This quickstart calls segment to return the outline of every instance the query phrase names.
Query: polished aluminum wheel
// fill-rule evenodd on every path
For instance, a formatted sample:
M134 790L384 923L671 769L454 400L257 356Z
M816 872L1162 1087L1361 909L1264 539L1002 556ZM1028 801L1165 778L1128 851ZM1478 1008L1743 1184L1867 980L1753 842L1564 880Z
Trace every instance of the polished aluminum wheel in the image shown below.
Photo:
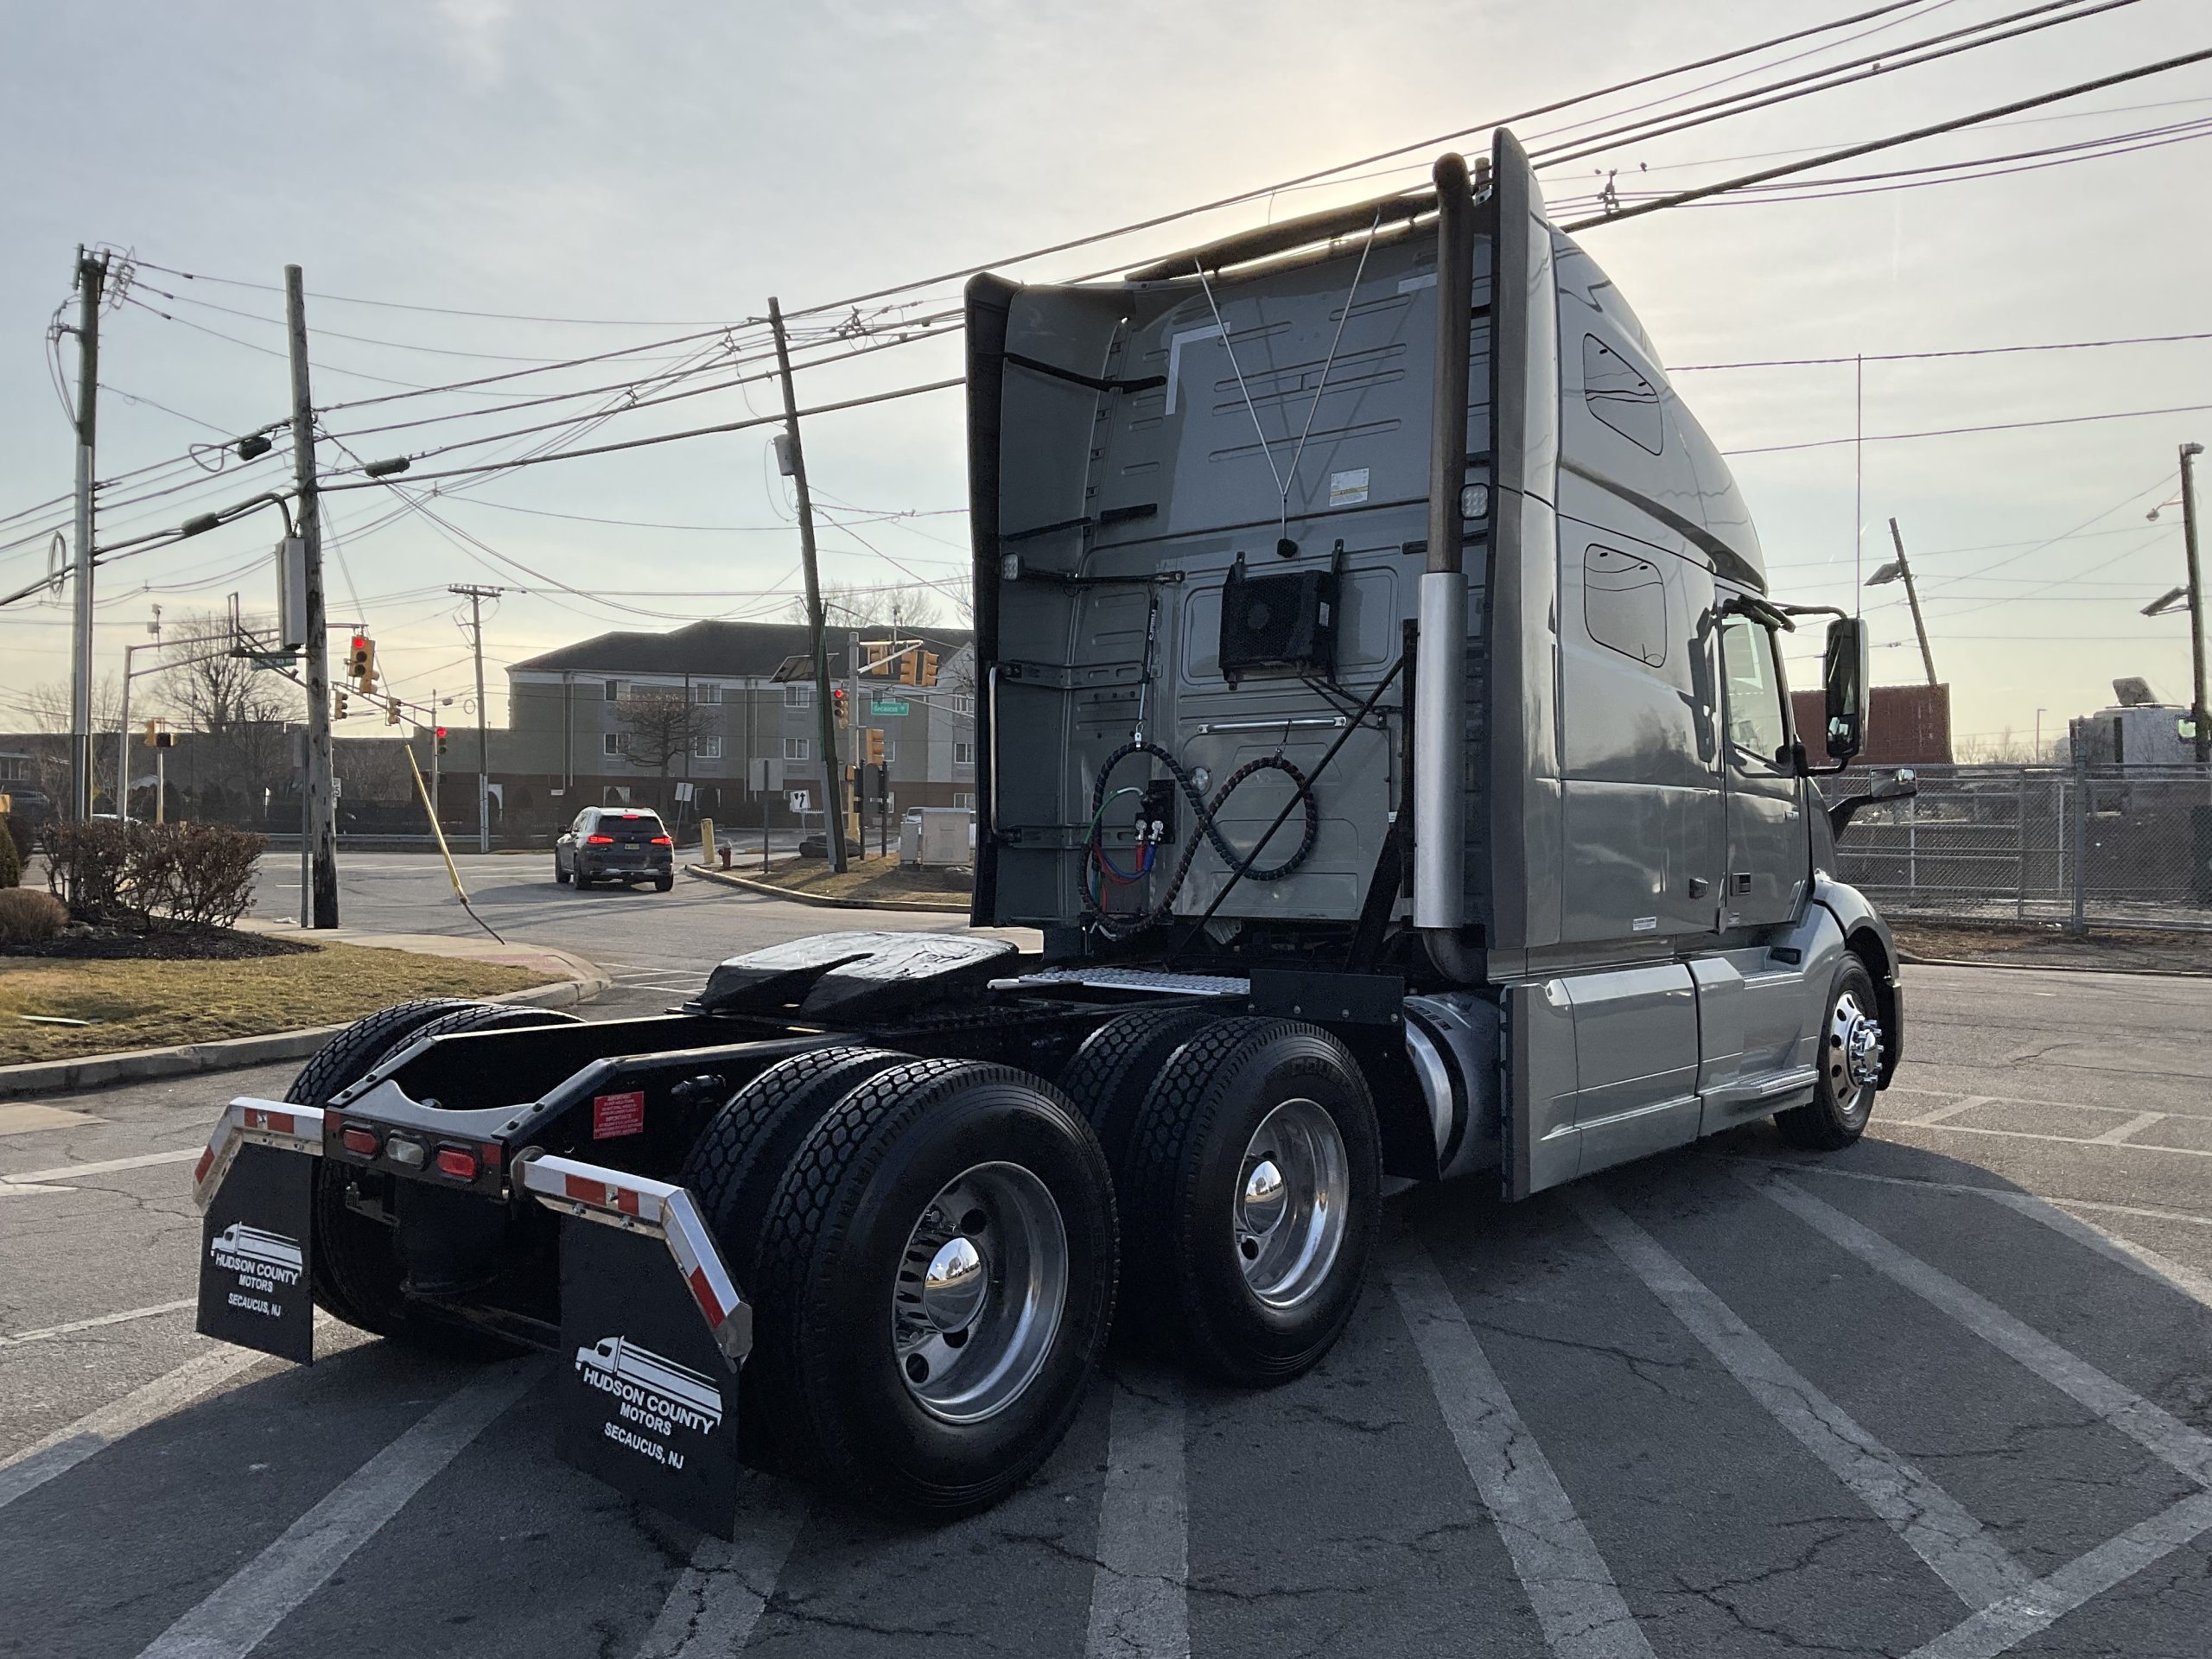
M1847 989L1837 998L1830 1020L1823 1060L1834 1098L1840 1103L1851 1102L1846 1109L1855 1113L1860 1105L1871 1105L1871 1096L1865 1102L1855 1098L1878 1084L1883 1057L1880 1027L1877 1019L1862 1008L1853 993Z
M1061 1321L1070 1277L1069 1244L1058 1204L1039 1177L1016 1164L994 1163L972 1166L943 1188L924 1210L904 1249L892 1300L891 1335L894 1360L912 1396L933 1415L957 1425L981 1421L1007 1408L1030 1385L1045 1363Z
M1247 1285L1262 1303L1276 1309L1294 1308L1321 1291L1336 1262L1347 1229L1350 1192L1349 1161L1341 1135L1330 1114L1313 1100L1300 1097L1283 1102L1268 1113L1250 1138L1242 1160L1234 1213L1234 1239Z

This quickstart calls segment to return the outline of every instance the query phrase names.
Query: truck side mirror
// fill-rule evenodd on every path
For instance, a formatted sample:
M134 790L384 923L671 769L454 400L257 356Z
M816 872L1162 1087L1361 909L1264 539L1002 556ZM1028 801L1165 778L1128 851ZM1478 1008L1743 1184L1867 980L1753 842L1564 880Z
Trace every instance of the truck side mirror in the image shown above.
M1870 690L1870 644L1863 618L1837 617L1828 626L1823 663L1823 686L1825 701L1826 747L1834 769L1840 770L1865 749L1867 733Z

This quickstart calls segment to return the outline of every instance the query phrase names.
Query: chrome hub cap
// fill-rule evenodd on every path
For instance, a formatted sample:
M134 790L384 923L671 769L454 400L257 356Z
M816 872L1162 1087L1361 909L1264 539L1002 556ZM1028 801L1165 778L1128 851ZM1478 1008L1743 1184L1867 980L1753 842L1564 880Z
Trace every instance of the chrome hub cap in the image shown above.
M1840 1100L1874 1086L1879 1080L1883 1055L1879 1022L1859 1006L1854 995L1847 992L1838 998L1831 1020L1824 1062L1834 1093Z
M1349 1211L1349 1160L1335 1122L1317 1102L1300 1097L1280 1103L1258 1126L1244 1151L1233 1224L1234 1241L1247 1285L1263 1304L1280 1310L1295 1307L1317 1294L1326 1282L1344 1242Z
M923 1210L902 1254L892 1299L890 1332L894 1362L909 1393L926 1411L945 1421L962 1424L986 1420L1010 1406L1033 1382L1052 1349L1068 1292L1069 1253L1065 1224L1049 1190L1033 1173L1015 1164L995 1163L974 1166L947 1184Z

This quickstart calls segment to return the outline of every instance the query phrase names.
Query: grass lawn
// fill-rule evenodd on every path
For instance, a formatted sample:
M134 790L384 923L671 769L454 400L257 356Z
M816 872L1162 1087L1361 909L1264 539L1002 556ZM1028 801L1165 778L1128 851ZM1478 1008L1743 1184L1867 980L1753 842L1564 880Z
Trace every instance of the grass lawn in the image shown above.
M733 859L733 873L790 890L815 896L906 905L917 908L941 908L963 912L969 908L972 879L967 871L903 868L895 853L889 857L852 858L843 875L835 874L826 859L788 859L778 861L766 876L760 875L757 863L748 869L741 859Z
M228 961L78 961L0 957L0 1065L62 1058L346 1022L401 1001L428 995L483 996L547 982L548 976L524 968L331 943L305 953ZM88 1026L48 1026L26 1021L26 1014L94 1020Z

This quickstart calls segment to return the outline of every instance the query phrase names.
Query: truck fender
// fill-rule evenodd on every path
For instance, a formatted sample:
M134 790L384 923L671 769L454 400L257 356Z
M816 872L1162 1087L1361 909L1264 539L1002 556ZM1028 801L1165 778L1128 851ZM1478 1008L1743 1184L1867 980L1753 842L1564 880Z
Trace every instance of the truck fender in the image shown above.
M1899 977L1900 958L1891 930L1868 899L1855 888L1824 874L1816 874L1813 890L1813 901L1829 912L1843 931L1847 948L1864 963L1873 982L1883 1037L1883 1058L1879 1087L1889 1087L1904 1047L1904 997Z

